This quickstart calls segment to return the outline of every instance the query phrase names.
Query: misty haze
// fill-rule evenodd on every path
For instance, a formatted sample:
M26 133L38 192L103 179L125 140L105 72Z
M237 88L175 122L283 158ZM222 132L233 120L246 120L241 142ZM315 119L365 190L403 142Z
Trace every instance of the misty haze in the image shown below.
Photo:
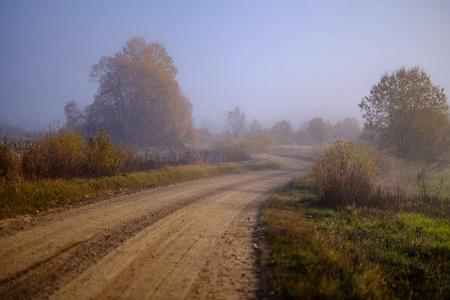
M450 114L448 94L450 87L450 3L446 1L399 2L321 1L26 1L2 0L0 6L0 240L0 299L107 299L350 299L444 299L450 295Z

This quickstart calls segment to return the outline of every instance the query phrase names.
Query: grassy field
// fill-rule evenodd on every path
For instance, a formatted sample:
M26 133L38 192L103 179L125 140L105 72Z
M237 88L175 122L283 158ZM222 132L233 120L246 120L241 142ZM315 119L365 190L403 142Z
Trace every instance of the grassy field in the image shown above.
M283 190L271 197L266 203L264 210L264 220L266 224L271 248L270 264L272 271L270 275L278 299L450 299L450 199L435 199L427 203L415 201L404 203L386 204L380 207L349 206L338 208L323 205L314 189L313 177L304 177L293 181ZM433 181L433 186L440 184Z
M143 172L137 172L107 177L93 178L63 179L24 180L16 182L8 182L0 177L0 219L8 218L26 214L35 214L53 208L76 204L81 202L92 201L100 197L110 196L132 189L150 187L215 176L244 172L252 170L275 169L281 166L281 162L270 160L253 160L237 163L200 164L169 167Z

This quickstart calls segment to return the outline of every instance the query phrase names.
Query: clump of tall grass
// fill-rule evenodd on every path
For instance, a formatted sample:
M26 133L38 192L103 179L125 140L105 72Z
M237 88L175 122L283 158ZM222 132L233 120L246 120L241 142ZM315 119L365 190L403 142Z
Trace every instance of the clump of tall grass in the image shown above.
M355 203L365 203L369 200L371 192L374 187L375 179L379 169L372 153L362 145L352 142L345 142L338 140L332 145L317 151L315 160L312 166L312 172L317 189L320 196L326 205L347 205Z

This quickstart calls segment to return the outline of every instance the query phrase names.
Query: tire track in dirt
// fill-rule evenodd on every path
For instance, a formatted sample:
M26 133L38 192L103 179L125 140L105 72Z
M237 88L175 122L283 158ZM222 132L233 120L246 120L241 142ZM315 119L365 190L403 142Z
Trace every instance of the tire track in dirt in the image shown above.
M58 252L46 252L50 257L38 262L24 270L20 271L9 278L2 279L0 282L0 296L4 298L20 296L21 297L30 297L47 296L59 286L74 277L74 273L81 273L91 265L132 236L152 223L168 215L178 209L195 201L199 201L214 194L219 193L224 189L227 190L234 187L226 184L226 187L198 192L193 196L187 193L186 199L181 199L177 202L171 205L166 205L156 211L152 211L151 214L137 218L119 226L114 230L107 230L92 237L89 234L85 240L79 241L66 245L61 248L55 247L51 248ZM34 258L30 254L30 243L26 243L26 247L17 243L12 247L0 250L1 254L2 276L10 270L11 261L3 263L7 259L6 255L14 253L15 257L20 250L26 250L20 255L29 259ZM31 252L33 255L47 244L43 242ZM51 288L41 289L49 281L53 281ZM250 179L239 183L233 186L235 187L253 180L254 179ZM59 229L56 234L60 235L63 230ZM40 235L35 235L34 240L40 238ZM54 245L56 240L48 243ZM64 239L59 239L60 245ZM116 208L111 211L118 212ZM178 193L175 196L181 197ZM29 242L33 242L30 237Z
M255 172L189 182L108 200L52 216L44 216L36 228L0 238L0 261L1 271L0 294L2 298L45 298L51 295L54 299L70 298L75 299L92 297L100 299L115 298L139 299L143 298L162 299L199 298L209 294L200 292L214 285L203 285L202 277L219 255L216 248L229 247L222 240L233 221L242 210L256 199L262 199L261 195L283 184L293 176L293 170ZM217 274L223 274L223 268L217 268ZM220 293L214 297L220 300ZM226 260L223 265L230 264Z

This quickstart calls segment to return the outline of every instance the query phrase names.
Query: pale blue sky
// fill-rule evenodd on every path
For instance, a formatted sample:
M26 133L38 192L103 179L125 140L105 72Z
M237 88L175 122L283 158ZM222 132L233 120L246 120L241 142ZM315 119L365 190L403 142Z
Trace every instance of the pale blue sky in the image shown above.
M121 50L128 39L136 35L144 37L148 43L158 41L164 45L179 70L177 78L184 92L192 102L196 124L201 124L204 119L211 118L221 127L228 111L238 104L250 120L256 118L268 126L286 117L296 126L316 116L321 116L334 122L347 116L360 118L361 114L357 105L379 79L384 72L419 65L430 75L433 83L444 87L448 97L450 89L450 1L206 1L20 1L0 0L0 119L15 125L19 124L27 128L44 128L55 119L64 122L63 108L66 102L73 100L84 105L91 104L98 85L89 81L90 68L101 56L112 55Z

